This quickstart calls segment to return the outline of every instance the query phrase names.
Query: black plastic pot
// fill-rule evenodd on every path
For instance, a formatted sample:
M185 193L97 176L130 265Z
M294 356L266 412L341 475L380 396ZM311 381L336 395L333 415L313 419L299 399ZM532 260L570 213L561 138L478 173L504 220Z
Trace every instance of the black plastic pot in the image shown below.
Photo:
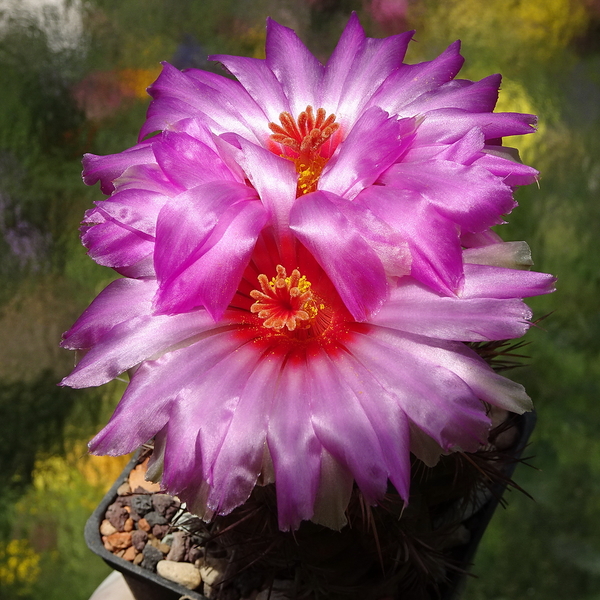
M117 489L127 480L129 473L137 464L137 456L134 456L88 520L85 529L85 539L89 548L103 559L111 568L122 573L136 600L180 600L184 597L191 600L208 600L206 596L163 578L156 573L143 568L114 555L104 548L99 530L107 509L117 499ZM473 561L477 548L505 490L505 485L498 485L491 489L489 499L463 523L470 533L470 543L458 547L452 551L452 557L463 570L450 573L448 583L441 591L441 600L458 600L464 591L469 576L467 572ZM518 440L515 447L514 458L519 458L535 426L536 418L535 413L528 413L520 417L516 425L519 429ZM516 460L504 467L503 472L507 477L511 477L517 464Z
M184 597L194 600L208 600L205 596L166 579L154 572L141 567L114 555L104 547L99 530L109 505L116 501L118 488L127 480L130 472L137 465L138 457L137 452L120 475L87 521L84 532L85 540L89 548L103 559L109 566L123 575L136 600L179 600Z

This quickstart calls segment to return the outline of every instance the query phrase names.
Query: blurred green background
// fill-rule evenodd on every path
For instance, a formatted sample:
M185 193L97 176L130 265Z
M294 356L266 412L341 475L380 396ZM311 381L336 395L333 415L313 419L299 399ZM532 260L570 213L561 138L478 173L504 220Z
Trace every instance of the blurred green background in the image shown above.
M519 206L500 230L505 240L528 240L538 269L559 275L559 292L531 302L537 317L553 312L530 336L529 365L514 372L534 399L540 417L529 451L538 470L520 467L515 478L536 500L511 492L507 510L498 510L482 543L465 600L600 600L600 303L600 0L303 0L0 0L0 476L0 598L87 600L109 569L85 548L82 532L85 520L123 465L123 460L87 457L85 443L108 417L124 385L117 381L100 389L72 391L55 385L73 366L74 356L57 348L61 335L113 275L87 258L76 231L84 211L102 194L81 184L81 154L118 152L134 144L149 100L144 90L159 73L161 59L181 67L217 68L204 60L210 52L263 56L265 16L294 28L321 60L326 60L353 9L357 11L369 35L381 36L416 28L416 40L409 49L408 62L428 61L459 37L467 63L460 76L476 79L498 71L504 75L499 110L539 113L539 132L533 136L505 142L520 148L523 159L543 172L538 186L518 190Z

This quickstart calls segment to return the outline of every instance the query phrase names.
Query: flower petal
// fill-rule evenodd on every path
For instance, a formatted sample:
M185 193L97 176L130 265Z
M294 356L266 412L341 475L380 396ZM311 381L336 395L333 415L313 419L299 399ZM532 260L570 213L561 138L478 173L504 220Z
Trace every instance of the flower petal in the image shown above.
M241 84L246 93L250 96L263 111L265 115L264 130L265 141L271 133L268 127L268 122L279 122L279 115L285 111L290 112L291 108L288 99L274 73L268 66L265 60L261 59L223 55L211 55L208 59L220 62ZM236 133L235 129L230 130Z
M434 92L442 85L452 80L460 70L464 62L464 58L460 54L460 42L458 41L452 44L439 56L433 60L413 65L402 65L391 73L371 99L369 104L379 106L391 114L413 115L418 113L404 110L404 108L425 94Z
M142 315L115 325L110 332L110 336L106 336L88 352L78 364L72 373L61 381L60 385L77 388L97 386L110 381L125 371L156 355L164 353L170 348L216 326L206 311L201 310L177 315Z
M440 109L457 108L476 113L490 113L496 105L501 79L501 75L491 75L477 82L462 80L454 80L444 84L435 90L420 95L412 102L402 107L399 113L403 116L412 116L426 113L433 110Z
M476 298L489 297L510 299L536 296L546 294L555 291L556 278L550 274L485 265L465 264L465 275L464 286L459 295L463 298Z
M240 202L226 211L204 244L193 253L188 262L162 283L155 300L156 310L163 313L173 313L192 310L202 304L215 320L220 319L235 293L258 237L267 220L267 213L259 202L252 200Z
M84 223L81 228L81 237L83 245L88 249L88 254L99 264L117 269L130 266L151 255L154 248L153 237L140 231L133 230L125 225L115 221L100 209L92 209L86 213Z
M511 188L485 169L476 165L467 166L448 161L438 160L415 163L402 163L392 166L381 178L384 184L403 189L407 189L419 194L430 203L441 213L459 225L466 231L478 232L503 222L502 215L510 212L517 205L513 198Z
M517 338L525 334L529 326L531 311L522 301L510 295L499 298L478 296L460 297L441 297L431 290L415 282L409 278L404 278L391 293L389 300L384 306L370 321L374 324L433 338L474 342ZM521 270L515 273L528 273Z
M437 210L415 194L389 186L372 186L362 191L354 202L365 206L397 232L401 238L407 241L411 256L411 276L444 295L453 295L459 287L463 276L463 270L458 227L451 221L440 215Z
M388 114L377 107L372 107L363 113L344 141L337 156L330 160L319 180L319 189L335 193L348 199L353 199L361 190L375 182L383 171L393 164L404 149L403 145L400 140L401 125L394 117L390 118Z
M321 82L323 71L323 67L302 42L293 30L283 26L269 18L267 22L266 53L266 64L280 83L283 91L289 102L291 113L295 118L309 105L314 105Z
M257 198L253 188L238 183L225 181L216 181L195 187L181 194L163 208L158 216L156 231L156 243L154 255L157 278L163 288L208 249L205 245L219 223L223 223L224 214L236 204Z
M426 338L418 338L418 343L411 344L409 336L381 327L367 326L367 332L357 335L352 341L352 354L362 365L376 377L382 385L394 395L408 418L447 451L459 448L465 451L475 451L486 441L490 423L483 405L462 377L452 368L439 363L434 353L439 341Z
M384 268L379 258L348 220L336 207L326 192L315 192L301 197L294 204L291 215L291 228L302 243L314 256L331 280L347 308L357 321L362 321L378 310L384 301L387 294L387 285Z
M101 156L90 154L85 154L83 160L83 180L88 185L92 185L101 180L101 190L106 194L110 194L114 189L113 181L123 173L128 168L132 166L142 164L155 163L154 154L150 142L143 142L120 153L111 155Z
M319 355L309 357L310 381L314 388L312 406L312 420L315 431L321 442L331 455L350 471L368 502L372 503L381 499L386 491L388 476L404 500L408 500L408 493L410 474L408 422L404 413L394 397L377 380L373 373L366 370L352 355L340 350L333 355L321 351Z
M315 434L311 421L311 389L308 379L305 358L301 353L288 356L280 372L269 419L267 440L275 471L278 517L280 530L297 529L301 520L312 518L319 480L322 446ZM278 360L278 354L274 352L271 359Z
M414 32L408 32L381 39L365 38L357 17L352 15L341 39L326 66L323 80L322 105L334 112L343 126L352 126L372 96L392 72L401 67L406 50Z
M157 288L156 282L151 280L118 279L107 286L94 300L74 324L63 336L61 347L69 349L88 349L100 342L115 325L138 316L142 313L149 314L151 307L151 302Z
M196 440L198 435L197 422L201 418L202 408L211 403L212 395L207 398L192 395L198 382L202 382L202 374L211 369L232 355L245 341L243 337L237 336L228 331L222 331L204 338L201 344L197 343L168 353L155 360L144 362L135 373L109 423L90 443L92 453L118 455L130 452L140 445L145 443L169 421L177 421L176 426L170 426L167 435L167 449L164 468L164 482L178 490L182 485L181 478L189 475L189 470L185 468L186 460L194 459ZM179 469L173 469L173 460L178 461ZM177 417L183 410L183 419Z

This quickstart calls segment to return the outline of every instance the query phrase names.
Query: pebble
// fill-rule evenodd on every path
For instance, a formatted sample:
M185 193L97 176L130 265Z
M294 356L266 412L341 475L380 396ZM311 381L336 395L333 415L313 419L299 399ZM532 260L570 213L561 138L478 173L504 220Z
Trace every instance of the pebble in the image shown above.
M167 510L174 502L174 498L167 494L154 494L151 499L151 503L154 507L154 510L160 514L160 515L165 516Z
M156 567L157 573L166 579L178 583L187 588L192 590L197 588L200 584L202 580L200 572L196 567L188 563L182 563L164 560L161 560Z
M123 496L127 495L131 493L131 488L129 484L130 483L126 481L118 487L117 491L117 495L119 496Z
M106 536L108 536L112 534L117 532L117 529L106 519L104 519L101 524L100 527L100 531L101 535Z
M123 531L124 526L125 522L129 517L129 513L125 509L118 501L116 501L108 507L105 517L110 523L118 531Z
M116 549L125 549L132 545L131 533L127 532L117 532L113 534L106 537L106 541Z
M145 460L143 463L139 464L130 472L128 481L131 489L137 492L137 488L141 488L142 492L151 493L160 492L160 485L154 482L146 481L145 477L148 460Z
M149 511L144 517L150 526L152 527L155 525L166 525L167 521L164 516L160 515L157 511Z
M144 559L145 558L142 552L141 552L137 554L133 561L133 564L139 566L140 566Z
M204 550L197 546L191 546L187 554L185 559L187 562L194 563L204 558Z
M145 531L141 530L136 530L132 532L132 544L137 550L141 552L146 544L148 539L148 535Z
M104 548L110 552L112 552L114 551L114 547L107 541L107 536L103 536L101 537L103 544Z
M135 495L131 497L131 506L133 510L135 510L140 517L143 517L153 509L153 502L149 494L145 494L143 495Z
M167 560L177 562L183 561L186 554L189 539L184 532L174 532L170 550L167 556Z
M137 526L138 530L142 530L146 532L150 532L151 528L151 527L145 518L141 518L138 522Z
M152 526L152 534L156 537L160 539L161 539L166 535L170 528L171 527L167 524L157 524Z
M162 554L166 554L170 551L170 547L168 545L161 543L161 541L160 540L156 538L152 538L148 543L159 550Z
M205 566L200 567L199 572L202 579L208 586L213 586L217 583L221 576L221 572L214 568L207 565L203 565ZM186 563L180 563L183 564L188 564Z
M124 554L122 558L130 562L133 562L135 558L139 553L139 552L134 546L130 546L130 547L126 549Z
M123 530L126 532L131 532L134 528L134 522L132 518L129 518L125 521Z
M141 563L141 567L154 571L158 562L163 560L163 556L162 552L150 544L146 544L142 553L144 557Z

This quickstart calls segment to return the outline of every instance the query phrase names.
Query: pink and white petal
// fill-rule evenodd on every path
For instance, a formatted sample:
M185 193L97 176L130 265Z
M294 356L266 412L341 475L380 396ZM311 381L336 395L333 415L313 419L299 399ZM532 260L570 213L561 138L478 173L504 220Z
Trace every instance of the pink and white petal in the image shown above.
M183 343L215 327L214 321L206 311L201 310L177 315L143 315L115 325L110 332L85 355L70 375L63 379L59 385L77 388L98 386L110 381L122 373L155 356L161 355L178 344Z
M534 265L529 244L523 241L505 242L496 234L490 230L481 234L468 234L461 237L461 242L464 248L463 253L464 263L484 265L514 269L529 269Z
M413 422L410 425L410 450L415 456L429 467L433 467L438 463L440 458L445 452L438 443L417 426Z
M442 214L456 223L465 231L479 232L503 222L502 215L509 213L516 206L511 188L485 169L476 165L467 166L448 161L429 161L421 163L402 163L394 165L382 176L381 181L387 185L410 190L419 194Z
M532 312L521 300L511 297L499 299L492 297L441 297L431 290L415 282L409 278L405 278L390 292L390 298L381 309L371 320L371 324L438 339L474 342L520 338L528 330ZM521 271L515 273L527 273Z
M268 17L267 22L266 47L266 64L280 83L283 91L288 100L291 113L295 119L309 105L316 109L315 102L320 88L323 75L323 66L306 47L293 30L283 26Z
M172 197L180 192L179 187L175 185L167 178L157 163L151 164L135 165L126 169L114 182L115 190L119 192L132 189L141 190L158 193L168 197Z
M384 170L394 163L398 157L404 150L404 146L400 140L400 124L394 117L390 118L388 114L377 107L372 107L362 114L341 146L338 154L329 161L320 178L318 186L320 190L331 192L352 200L361 190L375 182Z
M117 154L102 156L90 154L85 154L83 158L83 180L88 185L92 185L99 181L101 182L101 190L106 194L110 194L114 189L113 181L119 177L128 168L136 165L145 164L152 164L156 162L150 142L142 142L131 148Z
M196 186L213 181L230 181L234 179L233 175L226 165L221 161L217 153L205 144L184 133L165 132L153 146L157 161L166 176L182 190L189 189Z
M479 157L475 164L485 168L494 175L502 178L505 184L513 187L515 186L528 185L537 181L539 174L537 170L514 160L507 159L507 154L502 152L499 147L486 146L483 156Z
M215 321L220 319L235 293L258 237L268 218L263 206L258 201L239 202L239 203L224 213L218 224L201 248L195 253L191 262L162 283L155 301L156 310L162 313L172 313L192 310L202 304Z
M153 99L149 107L146 121L140 132L140 139L155 131L166 130L176 126L179 121L191 117L196 117L216 125L215 132L234 131L241 135L253 135L240 116L238 108L242 103L246 107L249 99L241 84L234 82L217 84L218 76L200 78L189 72L183 73L168 63L163 63L163 72L148 90ZM232 102L232 87L236 88L238 102Z
M461 234L460 238L462 247L471 250L469 249L482 248L489 245L495 245L502 244L503 242L502 238L495 232L491 229L489 229L479 233L465 232ZM473 260L465 260L465 262L471 262L479 264L496 264L493 262L486 262L480 263L477 259ZM495 266L512 266L508 264L499 264ZM526 242L514 242L520 244ZM517 268L516 266L512 268Z
M246 335L237 331L227 331L221 334L210 336L199 344L201 360L197 358L189 348L178 351L181 359L195 364L195 371L188 370L188 379L177 379L179 391L176 402L176 409L171 416L168 435L163 483L169 488L178 492L191 484L199 485L202 480L212 486L212 469L240 402L240 397L253 370L260 358L260 354L249 339L252 334ZM195 474L183 467L180 457L185 457L196 462ZM216 388L219 392L218 402L214 400ZM261 415L266 422L266 414Z
M464 109L456 108L442 108L434 110L430 110L425 114L417 132L416 144L420 145L453 143L462 137L470 130L476 127L482 130L487 140L500 138L513 135L521 135L535 132L536 116L527 114L515 113L474 113Z
M319 357L309 362L315 387L313 406L313 421L316 433L326 449L351 472L368 502L373 503L382 498L386 491L388 478L392 481L403 499L408 500L410 473L410 459L408 421L396 398L385 389L373 374L365 369L353 356L351 347L348 354L343 350Z
M142 232L133 230L125 225L118 223L111 219L97 208L94 213L94 218L98 220L97 215L102 215L106 219L100 223L84 224L81 228L81 239L83 244L88 250L88 255L100 265L117 268L130 266L151 255L154 249L154 238Z
M204 88L206 86L219 92L218 100L223 108L219 109L211 106L206 107L203 112L204 116L208 115L217 120L219 127L216 131L229 131L243 136L255 143L261 143L265 134L265 124L268 120L262 106L256 102L239 82L217 74L196 69L188 69L186 74Z
M381 387L369 377L364 388L356 393L350 384L342 376L339 365L343 360L343 356L336 356L332 362L322 349L308 356L308 382L310 387L311 407L311 421L315 434L324 448L342 465L352 474L368 502L372 504L382 497L386 491L388 475L385 456L378 438L378 432L370 421L357 397L361 393L378 396L381 392L372 388L374 382L377 388ZM339 349L338 354L344 354Z
M387 296L387 283L384 268L379 258L370 246L350 222L340 211L327 193L318 191L300 197L293 206L291 217L291 228L304 246L311 252L332 282L347 308L357 321L365 320L379 309Z
M391 114L408 114L403 108L427 93L434 91L444 84L452 80L458 74L465 60L460 54L460 42L456 41L434 60L413 65L402 65L390 74L370 100L369 105L379 106Z
M401 338L401 343L405 350L416 355L423 354L433 363L450 370L462 379L479 399L512 412L520 414L533 409L533 405L523 386L495 373L480 356L462 343L442 340L434 340L403 334ZM375 331L373 336L388 335L389 330L383 332Z
M389 186L376 186L364 189L354 202L369 208L372 212L391 226L408 244L411 257L411 276L440 293L447 295L453 295L462 283L463 269L458 226L438 213L436 209L416 194Z
M124 277L139 279L142 278L151 278L155 279L155 274L152 254L148 254L136 262L128 265L113 267L116 272Z
M208 506L216 513L227 514L247 500L261 472L266 440L267 428L273 395L274 386L273 382L277 381L284 357L274 360L269 356L259 356L253 372L248 375L247 380L226 433L210 467L210 476L211 488L207 501ZM252 350L257 355L259 351L255 346Z
M157 288L156 281L152 280L118 279L107 286L94 300L74 324L63 336L61 347L72 350L90 348L100 342L115 325L144 314L150 314L151 310L152 299Z
M169 198L160 193L137 189L128 189L115 193L105 200L96 202L96 206L108 217L115 222L119 223L136 232L142 233L154 238L156 231L156 223L159 213Z
M347 25L348 35L342 37L334 53L327 64L323 83L322 104L334 112L343 126L352 126L373 95L393 72L401 67L407 47L415 32L408 32L381 39L365 38L357 18L353 16ZM349 49L345 47L346 38L353 44Z
M225 55L211 55L208 59L220 62L240 83L242 87L263 111L265 115L264 132L266 140L271 133L268 127L269 122L279 123L279 115L285 111L290 112L291 107L280 83L273 72L268 66L265 60L247 57L241 57ZM241 137L248 137L242 133ZM234 129L230 130L237 133Z
M469 165L482 156L482 152L485 144L485 137L480 128L473 128L453 144L448 145L441 150L435 157L436 160L450 161L467 165ZM404 158L405 161L411 161L410 151Z
M379 442L383 451L388 477L402 498L407 502L409 498L410 473L409 420L403 407L398 402L393 392L387 389L376 373L368 371L354 355L350 347L347 353L332 357L343 379L349 383L378 435Z
M238 158L239 162L251 183L258 193L263 204L269 213L273 225L281 243L289 237L290 212L295 201L298 176L293 164L289 161L278 156L266 149L251 143L241 138L236 138L242 151Z
M415 336L414 341L406 334L381 327L370 326L365 334L357 334L352 341L351 351L356 360L372 373L389 392L394 395L408 418L447 451L460 448L465 451L474 451L486 442L490 424L483 405L461 376L436 360L436 345L441 342Z
M401 277L411 273L411 253L405 236L401 234L383 219L378 216L359 201L351 202L329 193L329 198L341 212L353 225L378 256L388 277ZM372 186L377 189L382 186Z
M462 80L454 80L444 84L436 90L422 94L412 102L402 107L398 114L405 116L412 116L426 113L433 110L440 109L457 108L476 113L489 113L493 111L497 101L499 88L501 81L501 75L491 75L477 82Z
M337 531L341 530L347 523L346 512L353 489L354 479L349 471L342 466L330 453L323 449L321 455L320 480L318 486L313 515L310 521Z
M353 69L357 56L364 46L366 37L357 15L353 12L334 50L325 66L321 88L318 99L318 105L329 111L335 112L338 107L343 86Z
M181 194L165 205L158 216L156 230L156 242L154 256L155 267L158 279L162 288L199 258L203 251L204 245L227 211L236 204L256 198L256 192L248 186L230 181L214 181L193 188Z
M137 369L109 423L90 443L90 450L94 453L115 455L128 453L147 441L173 419L175 426L168 425L163 480L166 485L178 489L182 482L176 478L187 476L182 460L186 452L195 453L197 431L198 409L194 409L195 404L186 404L190 388L194 388L204 372L212 368L236 351L245 340L229 331L221 331L205 337L201 342L167 353L155 360L146 361ZM173 475L173 450L179 445L184 449L175 449L180 461L174 470L177 475Z
M542 295L555 291L556 278L549 274L523 270L505 268L493 266L472 264L465 264L465 275L464 286L459 294L460 298L482 298L486 297L501 298L521 298Z
M282 531L297 529L302 520L310 519L314 513L314 507L319 481L322 446L315 434L311 421L311 405L312 397L305 356L299 353L288 355L280 371L269 417L267 440L275 471L279 527ZM271 360L281 360L275 352Z

